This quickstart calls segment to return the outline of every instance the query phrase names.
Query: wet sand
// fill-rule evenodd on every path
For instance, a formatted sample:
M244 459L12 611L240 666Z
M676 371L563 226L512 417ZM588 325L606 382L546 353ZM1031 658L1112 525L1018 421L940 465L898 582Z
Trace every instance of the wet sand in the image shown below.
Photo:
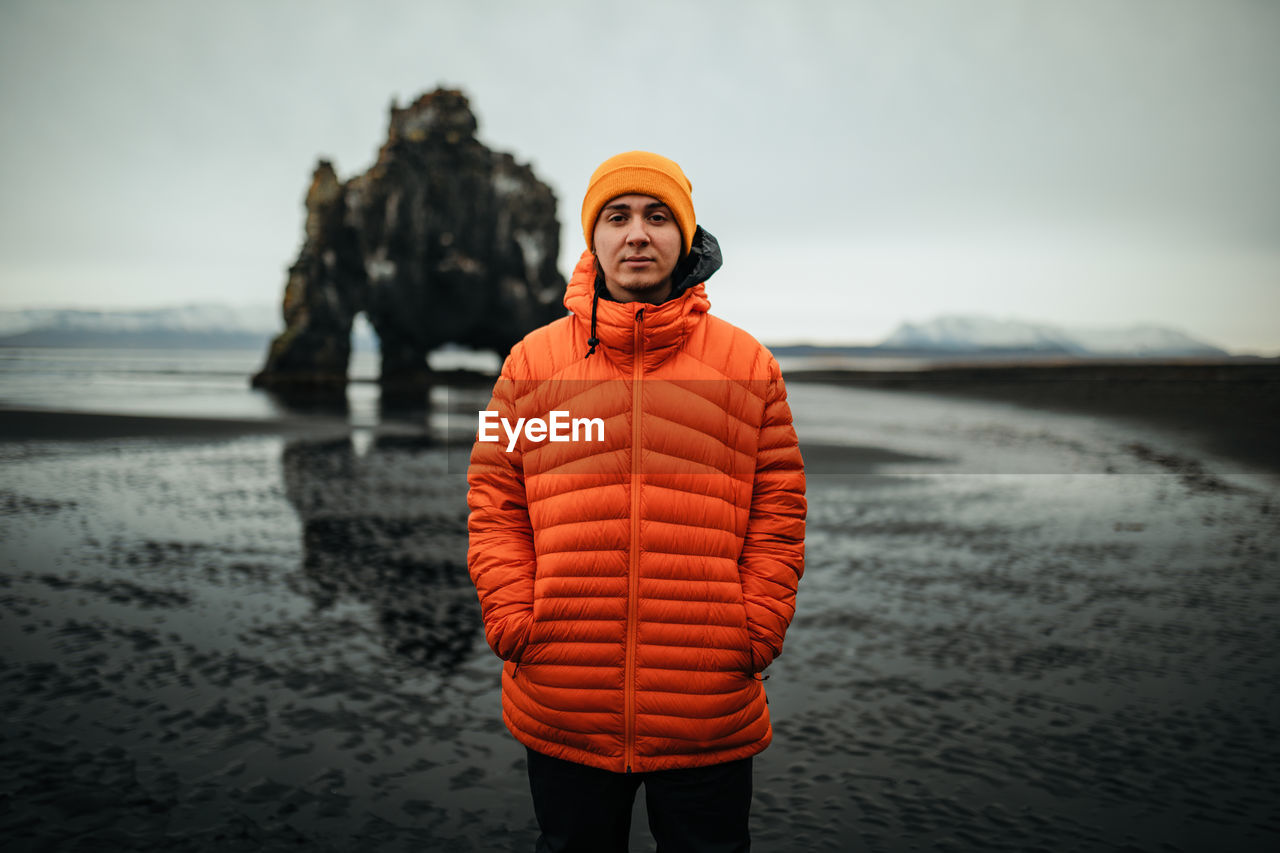
M334 417L328 424L305 418L227 418L139 415L116 413L82 412L28 408L0 408L0 441L79 440L86 441L127 437L147 437L181 439L223 437L248 434L305 434L325 431L346 432L346 422Z
M1116 362L1071 360L1058 364L1015 365L995 363L941 365L914 371L807 370L789 372L788 382L810 382L848 388L879 389L1008 402L1025 409L1082 413L1139 423L1157 424L1189 443L1202 443L1249 466L1280 472L1280 443L1275 437L1280 426L1280 359L1260 359L1223 362L1188 360L1180 362Z
M1044 850L1272 850L1280 836L1280 579L1280 483L1268 468L1216 450L1211 432L1061 412L1046 413L1004 403L792 381L789 386L811 476L808 565L786 651L768 673L776 742L756 760L755 851ZM188 432L144 423L96 439L108 422L64 414L58 436L8 427L0 447L0 630L3 634L0 835L6 850L531 850L535 832L520 750L499 722L497 662L486 647L465 565L465 446L446 446L404 431L351 435L194 423ZM632 850L651 849L641 817Z

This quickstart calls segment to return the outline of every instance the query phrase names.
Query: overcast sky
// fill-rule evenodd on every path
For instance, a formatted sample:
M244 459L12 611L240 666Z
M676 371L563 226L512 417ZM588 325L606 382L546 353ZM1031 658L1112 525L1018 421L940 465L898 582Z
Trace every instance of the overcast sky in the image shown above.
M926 0L760 3L455 2L0 2L0 307L173 305L196 301L277 302L302 238L302 200L317 158L330 158L344 180L369 168L386 133L389 106L444 84L464 89L478 117L482 142L528 162L559 198L565 274L583 247L577 215L587 179L598 162L623 149L650 149L678 160L692 180L698 220L722 242L726 265L708 284L713 311L771 343L799 340L875 342L900 322L956 312L1095 326L1156 322L1234 350L1280 354L1280 4L1271 0Z

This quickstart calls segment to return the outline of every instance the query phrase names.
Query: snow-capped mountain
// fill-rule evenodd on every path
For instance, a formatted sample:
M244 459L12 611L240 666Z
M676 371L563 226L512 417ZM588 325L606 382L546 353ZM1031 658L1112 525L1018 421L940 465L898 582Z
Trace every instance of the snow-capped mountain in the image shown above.
M284 328L279 306L270 304L236 305L201 303L172 307L141 309L46 309L0 310L0 345L11 346L226 348L262 348ZM353 344L360 349L376 349L376 342L366 321L361 316L356 323Z
M240 306L217 304L193 304L181 306L146 309L37 309L0 311L0 338L36 331L60 330L65 331L130 333L158 331L246 333L268 334L278 331L281 325L278 307L268 304Z
M1198 340L1180 331L1152 325L1139 325L1117 328L1079 328L1017 320L961 315L946 315L921 323L904 322L878 346L885 348L945 351L1021 350L1056 352L1074 355L1132 357L1210 356L1228 355L1224 350Z

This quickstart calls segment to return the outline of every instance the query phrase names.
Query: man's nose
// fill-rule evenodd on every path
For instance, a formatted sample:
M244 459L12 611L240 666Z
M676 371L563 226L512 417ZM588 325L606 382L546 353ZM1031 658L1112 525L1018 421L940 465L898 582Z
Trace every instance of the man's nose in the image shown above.
M627 239L628 244L639 245L643 245L650 242L643 218L632 222L628 230Z

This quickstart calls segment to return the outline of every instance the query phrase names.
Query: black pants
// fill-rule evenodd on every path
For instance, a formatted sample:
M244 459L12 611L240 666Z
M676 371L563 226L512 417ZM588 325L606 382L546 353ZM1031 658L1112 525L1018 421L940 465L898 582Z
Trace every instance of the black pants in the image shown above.
M534 808L541 832L536 848L537 853L627 853L634 796L640 784L645 784L649 826L660 853L747 853L749 846L748 819L752 795L752 758L704 767L630 774L615 773L555 758L528 749L527 763Z

